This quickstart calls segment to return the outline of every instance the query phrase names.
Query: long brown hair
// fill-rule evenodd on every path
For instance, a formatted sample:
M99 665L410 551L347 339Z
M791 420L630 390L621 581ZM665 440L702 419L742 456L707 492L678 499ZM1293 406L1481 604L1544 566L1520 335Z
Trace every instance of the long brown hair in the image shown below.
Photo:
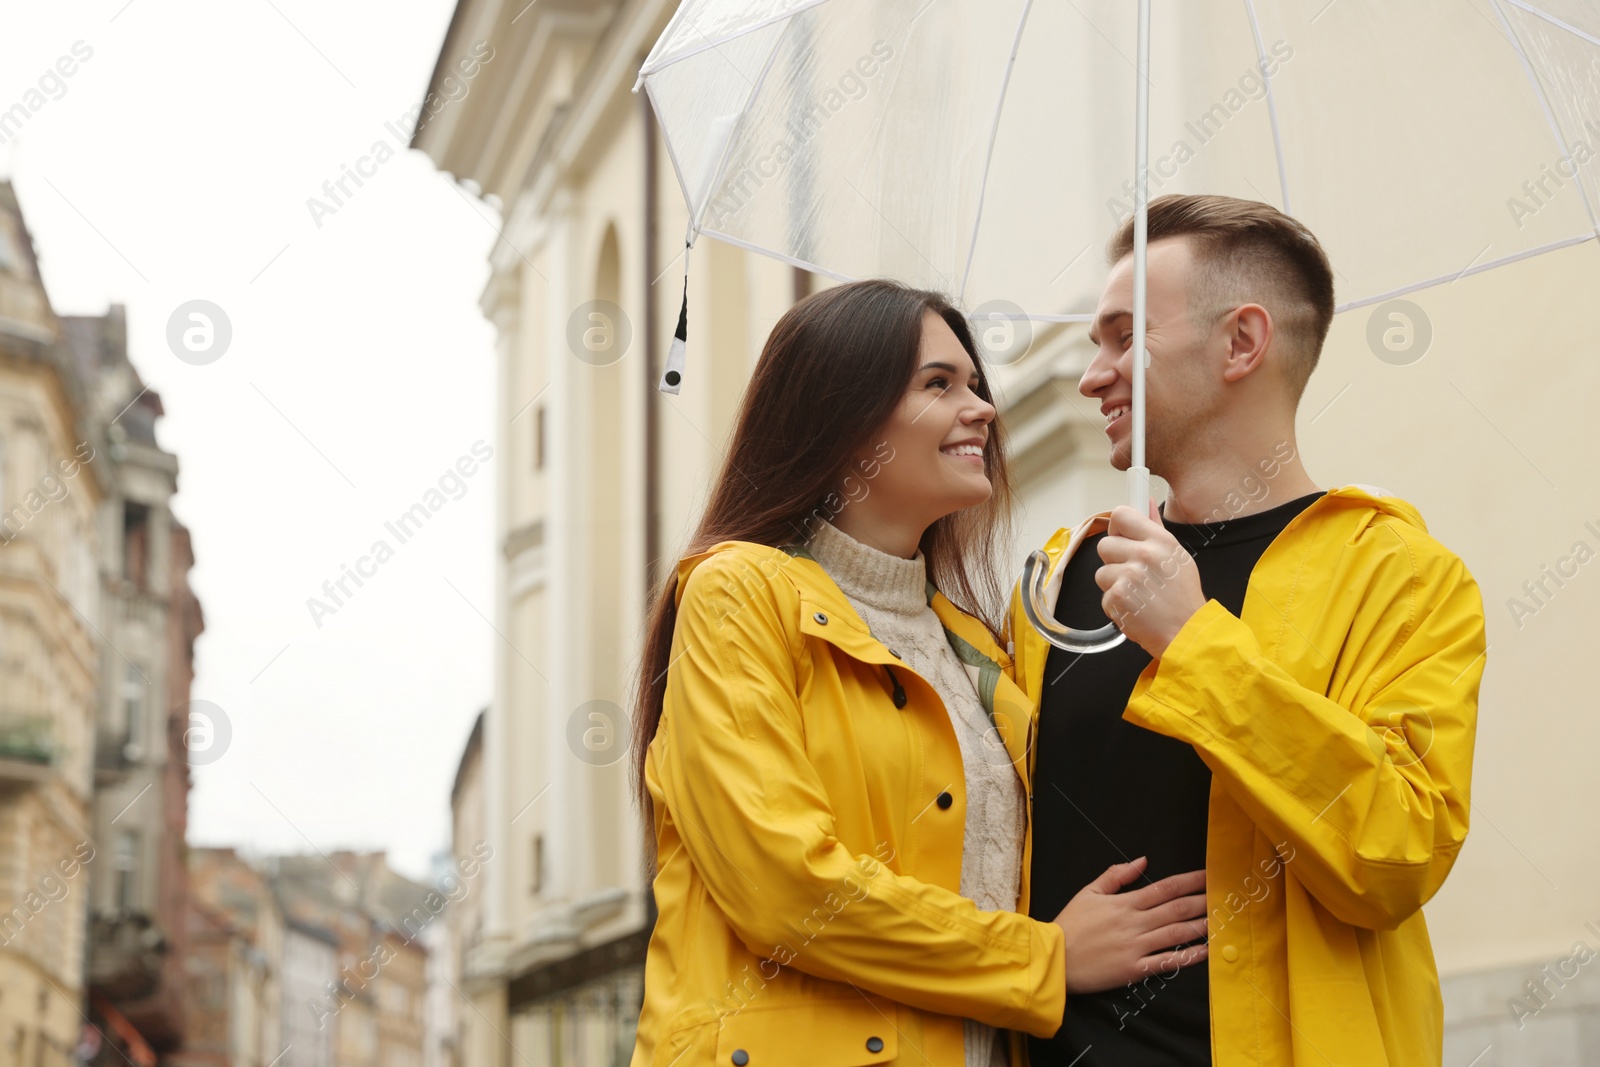
M825 289L795 304L774 326L745 392L732 438L703 516L684 553L693 556L723 541L738 540L776 547L806 540L813 516L828 516L827 501L903 398L917 367L925 313L936 312L949 326L980 371L979 395L992 403L989 382L965 317L941 295L886 280L867 280ZM1008 583L1001 580L990 546L1005 541L1010 517L1011 489L999 420L990 425L983 459L993 491L987 502L942 517L929 526L920 541L931 580L951 601L999 635ZM654 871L653 807L643 775L646 754L661 719L674 628L677 578L674 569L658 589L651 603L634 699L632 767L634 791L644 817L650 871Z

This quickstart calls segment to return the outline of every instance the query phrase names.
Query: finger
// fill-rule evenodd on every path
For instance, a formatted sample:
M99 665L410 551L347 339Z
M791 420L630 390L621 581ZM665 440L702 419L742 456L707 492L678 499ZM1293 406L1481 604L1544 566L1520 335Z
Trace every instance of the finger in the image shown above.
M1131 559L1139 542L1128 537L1108 535L1101 539L1097 546L1097 551L1104 564L1124 563Z
M1142 540L1147 538L1157 531L1164 531L1164 526L1158 522L1152 522L1148 516L1127 505L1120 505L1111 512L1108 528L1108 534L1114 536L1130 537Z
M1208 943L1201 943L1197 945L1144 957L1140 961L1141 970L1147 973L1171 975L1178 969L1202 962L1208 958Z
M1177 897L1200 894L1203 903L1203 891L1205 887L1205 870L1201 869L1166 877L1131 894L1137 906L1148 909L1164 903Z
M1202 894L1175 898L1157 906L1139 911L1141 925L1152 927L1193 920L1207 913L1206 901Z
M1143 934L1136 938L1135 945L1141 952L1146 953L1158 950L1168 950L1180 946L1186 946L1195 941L1208 937L1208 921L1204 919L1192 919L1188 921L1173 923Z
M1129 576L1129 565L1121 563L1108 563L1095 570L1095 583L1104 591L1109 591L1121 577Z
M1115 894L1124 886L1141 876L1148 862L1147 857L1140 857L1130 862L1111 866L1086 887L1101 893Z
M1155 524L1161 524L1161 517L1157 503L1154 498L1150 498L1148 516Z
M1102 597L1101 608L1104 616L1121 630L1129 613L1117 602L1117 596L1112 589L1107 589Z
M1104 564L1139 563L1151 568L1164 564L1170 568L1169 560L1188 556L1187 552L1162 529L1145 540L1127 536L1107 536L1098 543L1097 551Z

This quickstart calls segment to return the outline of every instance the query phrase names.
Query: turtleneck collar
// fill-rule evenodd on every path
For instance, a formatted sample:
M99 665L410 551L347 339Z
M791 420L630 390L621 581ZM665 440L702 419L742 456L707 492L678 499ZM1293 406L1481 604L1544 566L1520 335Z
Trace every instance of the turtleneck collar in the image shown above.
M920 548L912 559L905 559L861 543L825 520L821 520L816 525L806 547L847 597L882 611L903 615L915 615L927 610L925 558Z

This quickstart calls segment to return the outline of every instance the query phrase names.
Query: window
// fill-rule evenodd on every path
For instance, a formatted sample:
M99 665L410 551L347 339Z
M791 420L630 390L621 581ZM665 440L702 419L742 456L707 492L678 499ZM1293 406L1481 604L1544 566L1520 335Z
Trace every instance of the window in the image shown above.
M534 433L534 470L542 470L545 464L545 440L546 420L544 407L541 405L535 408Z
M138 753L142 754L144 738L144 724L145 696L148 685L146 675L134 663L128 663L125 670L122 691L122 696L125 731L125 741L128 745L135 746ZM137 759L138 755L130 753L128 758Z
M113 857L115 872L115 904L118 912L125 914L135 912L137 905L137 866L139 843L139 836L136 831L126 830L118 833Z
M124 561L123 576L141 589L146 587L147 572L149 509L144 505L131 502L125 502L123 532Z
M542 891L544 862L543 849L543 835L535 835L532 839L531 856L531 893L536 896Z

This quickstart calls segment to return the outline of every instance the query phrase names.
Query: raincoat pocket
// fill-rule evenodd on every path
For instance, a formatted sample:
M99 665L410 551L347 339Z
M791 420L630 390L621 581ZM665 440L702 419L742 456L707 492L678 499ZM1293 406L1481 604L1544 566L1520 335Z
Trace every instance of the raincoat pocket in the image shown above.
M782 1002L767 1006L756 1004L724 1017L718 1037L715 1064L727 1067L859 1067L893 1061L898 1053L897 1004L883 999L854 996L847 998Z

